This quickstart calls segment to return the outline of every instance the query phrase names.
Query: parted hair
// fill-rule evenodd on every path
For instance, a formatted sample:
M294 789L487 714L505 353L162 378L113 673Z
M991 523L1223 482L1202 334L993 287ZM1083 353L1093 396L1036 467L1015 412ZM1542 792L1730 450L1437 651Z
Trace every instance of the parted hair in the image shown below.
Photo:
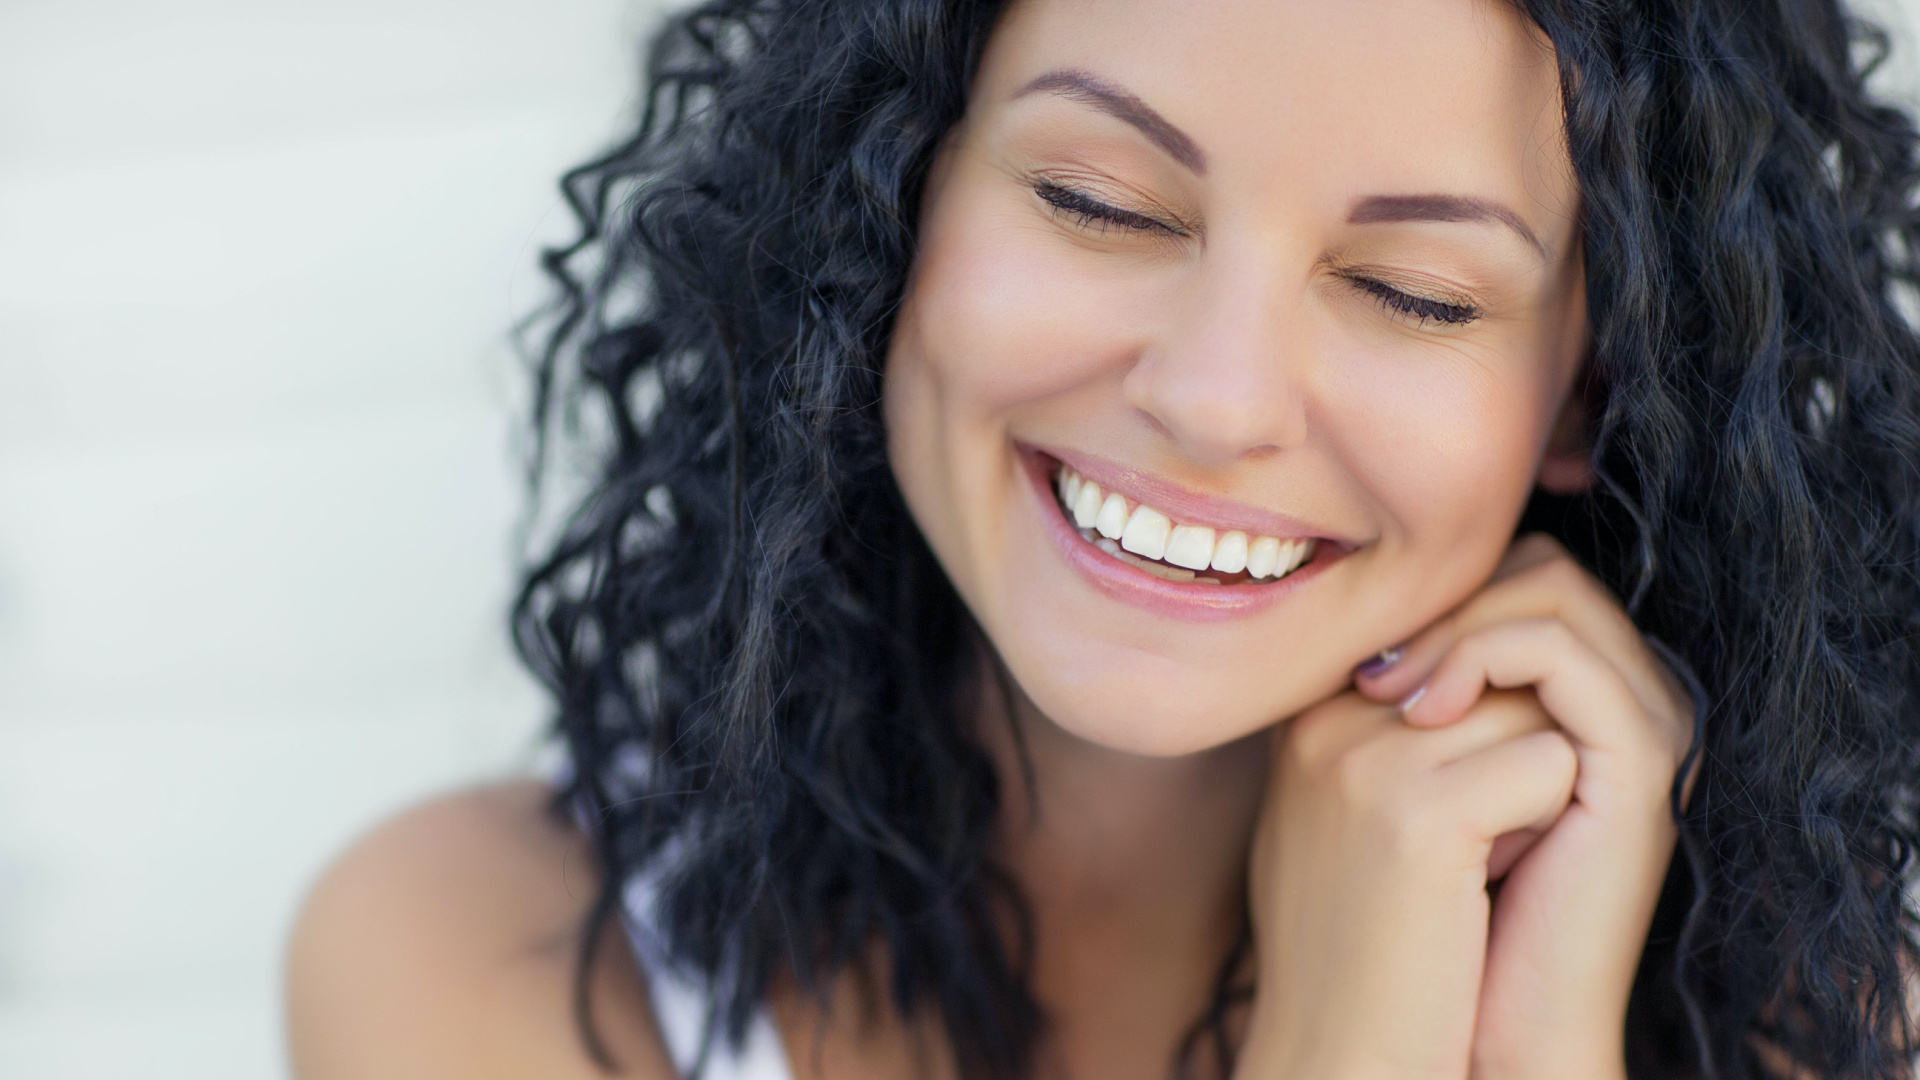
M811 990L883 956L877 987L902 1011L938 1021L967 1080L1025 1076L1046 1021L1026 982L1032 935L1017 885L991 857L1000 781L970 726L980 709L981 636L909 517L888 465L879 402L888 334L912 264L921 186L941 139L964 111L971 76L1002 5L968 0L709 0L666 20L645 53L644 109L625 140L564 177L579 237L543 257L557 297L532 332L535 494L564 511L531 549L512 624L523 657L549 690L572 769L555 805L587 821L606 877L583 938L621 932L623 885L645 877L667 949L713 986L712 1038L738 1038L779 971ZM1552 531L1616 592L1696 691L1695 788L1674 806L1681 837L1630 1001L1626 1041L1634 1077L1908 1077L1915 916L1905 888L1914 863L1920 724L1914 630L1920 613L1920 429L1915 127L1865 86L1888 40L1829 0L1519 0L1558 54L1567 137L1580 188L1592 344L1582 385L1599 484L1578 498L1537 496L1522 525ZM1245 996L1228 958L1216 998L1167 1070L1231 1065L1227 1016ZM586 1017L586 959L575 987L583 1039L611 1067Z

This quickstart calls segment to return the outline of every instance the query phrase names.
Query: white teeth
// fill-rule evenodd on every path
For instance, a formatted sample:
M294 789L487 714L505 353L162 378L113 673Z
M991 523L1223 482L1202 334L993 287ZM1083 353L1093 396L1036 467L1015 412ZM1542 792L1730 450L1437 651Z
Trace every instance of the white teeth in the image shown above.
M1280 543L1276 538L1263 536L1254 540L1249 547L1245 569L1248 574L1257 579L1272 576L1275 570L1280 550Z
M1103 494L1097 484L1085 481L1078 489L1071 505L1076 527L1083 529L1093 528L1099 512Z
M1107 492L1064 466L1056 477L1056 488L1063 505L1081 536L1111 556L1169 581L1221 583L1213 577L1196 577L1195 571L1213 570L1230 575L1244 571L1255 580L1283 577L1310 559L1317 543L1313 538L1281 539L1269 536L1251 537L1240 529L1220 532L1209 526L1177 525L1166 515L1141 503L1131 506L1118 492Z
M1239 572L1245 568L1248 554L1248 537L1243 531L1233 530L1220 535L1214 547L1211 563L1213 569L1229 574Z
M1311 537L1298 542L1298 547L1293 566L1289 568L1289 572L1310 560L1317 547L1317 541Z
M1212 560L1215 548L1215 532L1211 527L1180 525L1173 528L1163 556L1164 561L1193 570L1207 570Z
M1107 553L1118 559L1165 580L1181 582L1190 582L1196 580L1196 575L1191 571L1148 560L1116 548ZM1102 544L1111 545L1112 541L1103 541Z
M1173 525L1167 516L1142 504L1137 506L1127 520L1120 542L1124 549L1146 558L1158 560L1163 558Z

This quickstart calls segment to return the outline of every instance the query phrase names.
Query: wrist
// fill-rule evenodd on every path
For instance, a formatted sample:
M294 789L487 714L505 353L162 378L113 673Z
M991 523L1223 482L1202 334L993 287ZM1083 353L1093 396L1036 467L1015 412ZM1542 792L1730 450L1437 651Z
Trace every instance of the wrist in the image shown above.
M1624 1005L1628 993L1624 986L1615 994L1595 992L1583 1001L1571 1000L1569 994L1542 987L1533 995L1528 1010L1503 1009L1492 1016L1483 1011L1477 1021L1469 1080L1627 1080ZM1611 998L1620 1004L1610 1008L1597 1003ZM1607 982L1601 979L1589 979L1589 985Z
M1281 1014L1272 1001L1256 992L1246 1037L1236 1058L1233 1080L1460 1080L1458 1066L1449 1075L1382 1056L1380 1042L1356 1037L1343 1038L1337 1024L1305 1022Z
M1564 1053L1559 1061L1544 1063L1530 1070L1484 1070L1476 1065L1468 1074L1468 1080L1629 1080L1623 1063L1595 1067L1570 1065Z
M1623 1050L1616 1044L1609 1046L1603 1041L1568 1039L1522 1051L1513 1049L1498 1050L1476 1047L1467 1080L1628 1080Z

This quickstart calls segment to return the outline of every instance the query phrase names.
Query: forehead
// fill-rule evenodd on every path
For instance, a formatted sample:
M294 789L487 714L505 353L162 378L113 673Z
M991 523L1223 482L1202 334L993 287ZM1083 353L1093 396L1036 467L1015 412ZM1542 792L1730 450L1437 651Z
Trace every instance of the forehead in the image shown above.
M1021 89L1051 70L1088 72L1133 94L1191 139L1205 157L1205 183L1215 187L1245 187L1337 202L1374 190L1455 192L1509 201L1545 235L1561 233L1575 198L1565 144L1557 66L1550 46L1522 12L1497 0L1018 0L1003 20L982 63L975 106L1032 109Z

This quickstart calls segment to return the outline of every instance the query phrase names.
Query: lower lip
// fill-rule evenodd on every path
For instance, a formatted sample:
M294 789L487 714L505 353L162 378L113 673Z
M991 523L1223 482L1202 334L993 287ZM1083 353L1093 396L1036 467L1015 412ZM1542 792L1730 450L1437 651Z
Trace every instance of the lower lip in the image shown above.
M1312 560L1278 581L1264 584L1218 585L1169 581L1155 576L1104 553L1080 536L1061 513L1052 483L1056 463L1035 451L1021 452L1045 527L1069 565L1106 596L1160 616L1188 622L1222 621L1258 615L1286 598L1343 555L1332 543L1321 541Z

